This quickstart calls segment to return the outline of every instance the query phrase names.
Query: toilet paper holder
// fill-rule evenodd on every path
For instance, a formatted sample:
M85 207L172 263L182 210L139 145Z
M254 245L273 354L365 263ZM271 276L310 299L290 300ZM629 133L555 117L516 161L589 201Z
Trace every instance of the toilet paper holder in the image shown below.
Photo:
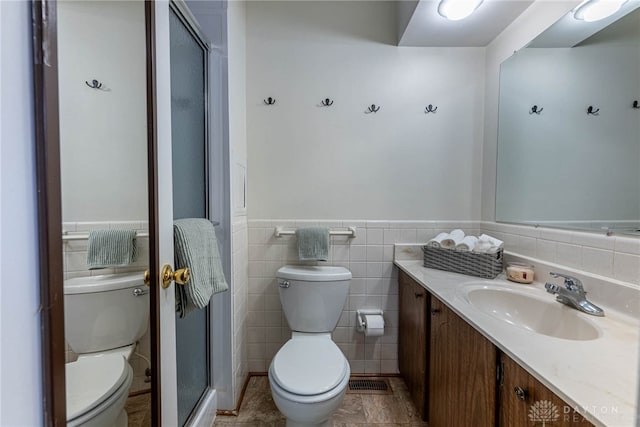
M369 315L378 315L383 316L383 310L379 309L362 309L360 310L356 310L356 324L358 332L364 332L366 325L364 318L364 316Z

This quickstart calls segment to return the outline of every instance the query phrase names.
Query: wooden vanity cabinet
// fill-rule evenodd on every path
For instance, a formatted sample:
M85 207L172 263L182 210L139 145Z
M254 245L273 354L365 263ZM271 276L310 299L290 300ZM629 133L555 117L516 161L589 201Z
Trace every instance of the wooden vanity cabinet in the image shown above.
M503 352L500 356L499 394L499 427L529 427L533 425L543 425L543 423L557 427L593 427L593 425L545 386L531 375Z
M496 395L495 391L497 364L497 351L495 346L437 298L431 296L430 316L429 395L429 424L434 427L459 426L489 427L495 425L496 415Z
M400 308L398 346L398 363L400 373L408 389L413 402L422 419L426 420L427 412L427 391L428 377L427 373L428 365L428 342L429 334L428 321L429 293L420 285L408 276L404 271L399 270L399 304Z
M424 420L429 422L430 427L492 427L528 427L544 423L558 427L593 427L590 423L509 357L501 352L486 338L408 275L400 269L399 274L399 318L398 361L400 373L406 383L413 402ZM553 415L553 407L557 408L558 418Z

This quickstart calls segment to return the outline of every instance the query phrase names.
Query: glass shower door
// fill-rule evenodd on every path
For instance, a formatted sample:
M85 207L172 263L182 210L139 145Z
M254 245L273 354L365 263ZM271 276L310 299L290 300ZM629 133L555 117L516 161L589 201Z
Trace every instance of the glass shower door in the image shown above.
M172 5L170 16L171 108L173 191L173 219L190 218L208 218L207 185L207 59L208 52L205 44L176 5ZM178 422L180 426L184 425L211 384L210 371L210 309L208 305L205 309L192 311L184 318L176 317L177 400L178 404Z

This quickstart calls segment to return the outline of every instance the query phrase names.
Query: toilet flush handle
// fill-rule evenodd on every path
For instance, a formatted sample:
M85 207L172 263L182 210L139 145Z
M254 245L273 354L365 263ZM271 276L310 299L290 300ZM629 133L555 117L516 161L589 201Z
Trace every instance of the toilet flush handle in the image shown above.
M290 286L290 282L286 280L284 280L280 282L279 285L281 288L289 288Z

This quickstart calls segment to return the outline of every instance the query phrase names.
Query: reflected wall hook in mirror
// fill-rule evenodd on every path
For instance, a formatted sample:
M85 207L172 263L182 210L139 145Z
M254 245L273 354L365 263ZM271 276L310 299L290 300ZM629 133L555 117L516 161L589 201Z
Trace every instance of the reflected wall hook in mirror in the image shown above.
M632 105L632 108L636 109L640 109L640 104L638 100L635 100Z
M90 84L88 81L85 81L85 84L89 87L93 89L96 89L105 91L108 89L104 88L103 89L103 84L97 80L95 79L93 79Z
M333 101L328 98L325 99L321 101L321 105L327 107L333 105L334 101Z
M539 115L543 110L543 108L538 108L538 106L537 105L533 105L530 110L529 114L535 114Z
M429 104L425 109L425 113L434 113L436 112L438 108L437 106L435 107L431 104Z
M275 98L269 97L265 100L262 101L267 105L274 105L276 102Z
M380 109L381 107L374 104L372 104L372 105L368 107L366 114L371 113L377 113Z
M599 108L595 110L593 106L589 106L587 110L587 114L592 115L598 115L599 111Z

